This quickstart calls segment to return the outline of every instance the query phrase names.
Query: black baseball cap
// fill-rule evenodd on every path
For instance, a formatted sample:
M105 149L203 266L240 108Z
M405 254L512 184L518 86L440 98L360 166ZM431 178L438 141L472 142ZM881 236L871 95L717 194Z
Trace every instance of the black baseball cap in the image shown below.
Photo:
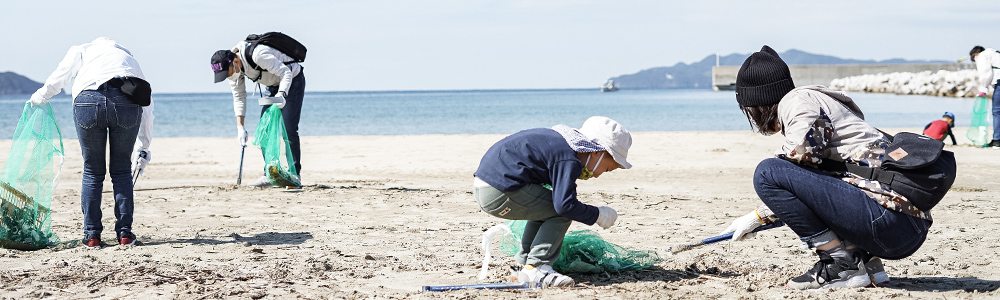
M229 75L228 71L231 64L235 58L236 54L229 50L217 50L213 55L211 59L211 65L212 69L215 74L215 83L221 82L226 79Z

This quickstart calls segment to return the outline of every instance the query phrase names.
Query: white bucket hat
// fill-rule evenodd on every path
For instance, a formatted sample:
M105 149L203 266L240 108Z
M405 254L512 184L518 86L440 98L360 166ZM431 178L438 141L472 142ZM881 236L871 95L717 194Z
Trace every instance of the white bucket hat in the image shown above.
M622 168L628 169L633 166L626 161L628 150L633 142L630 133L617 122L609 118L601 116L593 116L586 120L579 130L582 134L607 150L616 162L620 164Z

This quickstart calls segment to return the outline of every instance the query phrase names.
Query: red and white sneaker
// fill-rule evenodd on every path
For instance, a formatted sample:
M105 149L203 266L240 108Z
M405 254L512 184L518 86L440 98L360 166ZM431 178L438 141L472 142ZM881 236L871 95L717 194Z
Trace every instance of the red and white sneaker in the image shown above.
M130 232L126 232L119 234L119 244L122 245L135 245L137 241L135 235Z
M82 240L82 242L85 246L86 247L92 249L97 249L101 247L101 242L100 238L86 238Z

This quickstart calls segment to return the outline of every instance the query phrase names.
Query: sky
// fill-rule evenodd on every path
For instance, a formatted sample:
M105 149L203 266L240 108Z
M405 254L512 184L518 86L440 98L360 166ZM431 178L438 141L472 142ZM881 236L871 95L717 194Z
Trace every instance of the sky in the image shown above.
M73 1L6 1L0 13L0 27L5 36L0 48L0 72L11 71L41 82L49 76L70 46L89 42L100 35L112 38L133 52L156 93L229 92L226 83L213 84L209 61L213 51L231 48L248 34L279 30L297 39L309 49L305 65L308 91L351 91L585 88L596 88L609 78L650 68L698 61L712 54L752 53L766 43L781 53L789 49L853 59L956 60L966 56L975 44L1000 49L1000 5L995 0L783 1L551 0L459 0L201 1Z

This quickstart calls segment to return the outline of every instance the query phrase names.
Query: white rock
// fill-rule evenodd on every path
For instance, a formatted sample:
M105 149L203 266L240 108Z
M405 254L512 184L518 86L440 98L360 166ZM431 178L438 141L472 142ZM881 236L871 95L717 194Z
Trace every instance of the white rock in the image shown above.
M887 74L869 74L835 79L830 82L831 89L846 91L857 91L879 93L888 93L945 96L950 97L974 97L977 93L977 74L975 70L948 71L940 70L935 72L931 71L925 71L917 73L903 72L895 72Z

